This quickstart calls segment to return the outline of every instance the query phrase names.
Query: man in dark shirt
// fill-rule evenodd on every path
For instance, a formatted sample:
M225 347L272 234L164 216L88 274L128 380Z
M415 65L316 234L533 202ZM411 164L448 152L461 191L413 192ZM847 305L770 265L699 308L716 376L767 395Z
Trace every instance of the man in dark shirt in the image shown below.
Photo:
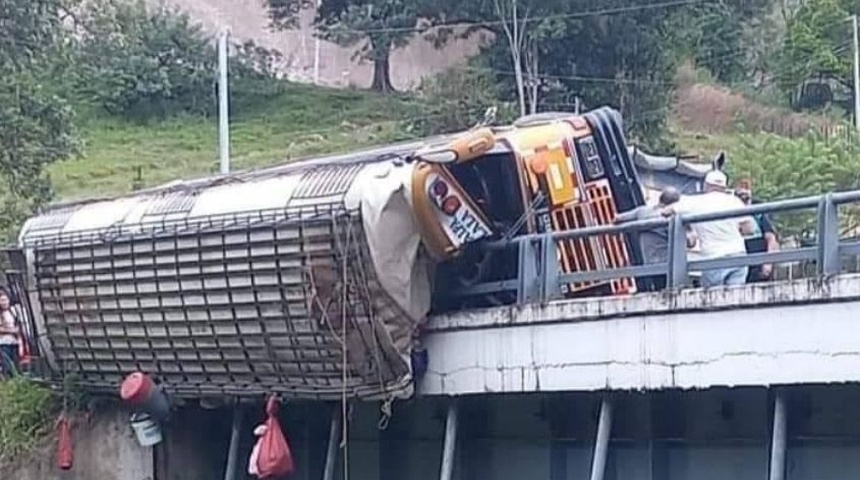
M638 237L644 264L656 264L666 262L668 257L668 230L666 226L639 232ZM678 202L681 194L675 188L669 187L661 192L658 205L646 205L618 215L615 220L616 224L620 224L651 219L659 219L663 217L663 209ZM666 275L656 275L637 279L642 291L660 291L666 288Z
M780 249L776 230L767 214L757 214L753 216L755 220L754 231L749 235L745 235L745 244L747 253L753 253L776 252ZM773 276L773 264L765 264L760 266L750 267L747 279L747 283L770 281ZM747 205L759 203L752 199L752 183L749 178L739 179L734 193Z

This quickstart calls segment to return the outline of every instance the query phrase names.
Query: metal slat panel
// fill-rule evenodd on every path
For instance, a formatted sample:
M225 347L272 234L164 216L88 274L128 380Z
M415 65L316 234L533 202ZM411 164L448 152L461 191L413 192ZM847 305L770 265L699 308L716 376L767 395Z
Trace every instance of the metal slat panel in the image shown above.
M186 214L190 212L193 208L197 198L196 192L170 192L163 195L159 198L151 203L144 214L144 217L151 216L161 216Z
M380 397L393 392L411 393L408 361L394 348L392 339L402 337L404 313L392 302L374 276L357 211L346 214L336 206L308 221L249 215L244 222L230 223L228 229L191 228L188 222L155 228L145 235L139 232L107 238L98 235L69 237L35 247L36 277L47 333L58 361L92 390L114 389L123 375L140 368L159 377L169 392L181 396L226 394L258 395L272 391L307 398L339 399L343 390L360 397ZM324 180L333 186L313 193L344 188L343 182ZM345 385L341 366L345 352L349 363ZM344 321L346 325L346 353L341 338ZM326 286L325 278L335 279Z

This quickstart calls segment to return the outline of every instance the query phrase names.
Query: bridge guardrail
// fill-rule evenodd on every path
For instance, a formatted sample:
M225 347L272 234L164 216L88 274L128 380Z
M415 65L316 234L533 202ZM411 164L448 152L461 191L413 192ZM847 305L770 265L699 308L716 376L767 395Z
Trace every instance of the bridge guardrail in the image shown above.
M725 212L691 215L675 215L669 218L640 221L619 225L610 225L522 236L512 240L519 248L517 278L474 285L459 292L462 296L516 290L518 304L544 302L561 297L561 285L579 282L602 281L633 277L666 275L668 290L690 287L690 272L708 270L807 261L815 261L819 276L832 276L841 272L843 255L860 255L860 241L844 241L840 240L838 210L840 205L860 202L860 190L856 190L756 204ZM810 247L802 247L776 252L747 254L721 258L697 260L688 259L686 227L696 223L761 214L783 213L816 208L817 245ZM558 270L557 241L633 233L654 228L666 228L669 240L668 262L562 274ZM510 241L490 243L487 248L495 249L510 245Z

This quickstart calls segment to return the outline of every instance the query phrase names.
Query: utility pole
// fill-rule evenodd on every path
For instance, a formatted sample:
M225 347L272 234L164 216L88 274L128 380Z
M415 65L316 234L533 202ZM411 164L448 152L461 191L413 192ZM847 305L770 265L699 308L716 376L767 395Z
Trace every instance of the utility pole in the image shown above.
M320 50L321 46L319 37L315 35L315 52L314 56L313 77L313 81L315 85L319 85L320 69ZM322 5L322 0L317 0L317 10L318 12Z
M855 125L858 130L860 130L860 41L858 41L858 18L856 14L852 16L853 24L853 35L854 57L854 115Z
M230 172L229 106L228 81L228 43L229 31L225 30L219 38L218 50L219 56L219 80L218 84L219 102L219 132L220 174L226 174Z

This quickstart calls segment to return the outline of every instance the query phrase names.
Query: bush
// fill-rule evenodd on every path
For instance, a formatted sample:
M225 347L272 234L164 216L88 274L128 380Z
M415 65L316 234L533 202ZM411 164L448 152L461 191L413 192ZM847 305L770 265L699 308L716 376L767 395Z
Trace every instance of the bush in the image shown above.
M77 151L78 144L73 126L74 115L65 101L48 93L41 86L45 80L29 75L5 75L0 71L0 244L14 243L19 227L24 220L52 197L51 185L44 170L51 164L72 157Z
M0 383L0 429L0 466L8 465L11 461L23 453L35 447L49 428L58 411L58 404L52 391L33 382L22 376L18 376Z
M231 56L229 66L231 103L237 107L231 110L231 116L241 113L242 109L251 110L268 104L270 99L285 92L285 82L280 81L276 67L283 60L283 55L276 50L264 48L250 40L238 45L234 45L235 53Z
M513 113L512 106L499 101L498 89L493 79L481 70L474 70L456 67L423 81L419 88L419 92L422 102L426 104L425 113L422 117L413 120L412 126L419 135L429 135L448 133L468 129L482 119L487 108L494 106L498 108L497 119L501 122L509 121Z
M81 31L77 49L78 77L78 92L88 100L112 114L138 120L161 118L178 114L209 115L217 109L217 52L214 39L207 35L184 14L164 7L149 10L143 0L94 0L88 3L81 19ZM275 54L252 44L246 44L238 48L231 65L230 82L239 97L255 97L277 93L273 87ZM261 82L269 88L260 88Z
M791 139L769 134L739 135L735 144L727 147L729 155L727 166L733 177L747 176L753 179L756 196L760 199L766 201L860 188L860 140L847 129L844 135L837 135L827 138L812 133L805 138ZM799 235L805 230L814 229L814 211L801 214L785 214L777 216L776 220L783 236ZM856 225L860 219L854 209L841 217L846 226Z
M80 68L79 89L87 98L111 114L140 118L169 115L181 112L206 113L212 108L212 91L217 57L212 44L202 33L200 29L191 25L188 17L162 8L149 13L142 0L133 3L111 0L95 0L87 4L82 20L83 31L78 50Z

